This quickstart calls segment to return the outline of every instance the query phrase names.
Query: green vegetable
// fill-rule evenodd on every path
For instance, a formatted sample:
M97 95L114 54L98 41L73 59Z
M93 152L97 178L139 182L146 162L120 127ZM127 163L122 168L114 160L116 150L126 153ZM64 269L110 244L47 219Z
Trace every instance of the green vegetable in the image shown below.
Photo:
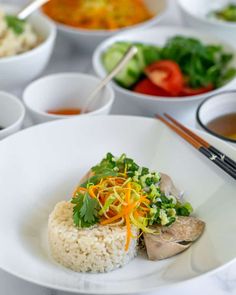
M150 172L148 168L139 166L133 159L129 158L124 154L117 158L110 153L108 153L104 159L97 165L91 168L94 175L82 186L87 187L92 184L96 184L103 178L109 176L120 176L125 174L135 183L137 191L144 190L150 202L150 208L151 208L147 222L148 225L159 224L168 226L176 220L176 216L189 216L192 211L192 206L188 203L183 204L174 197L172 196L167 196L161 191L159 186L160 176L157 172ZM100 215L104 214L114 200L115 196L112 195L103 206L98 213ZM77 214L74 218L78 219Z
M159 52L155 46L139 44L135 43L138 50L137 54L133 57L120 73L116 76L115 80L122 86L127 88L131 86L136 82L137 82L142 74L145 67L153 62L159 58ZM102 58L105 69L110 73L113 69L122 58L131 45L131 43L125 42L118 42L109 47L108 50L103 54Z
M98 221L98 210L99 208L97 200L90 197L88 193L83 194L79 193L77 193L75 197L71 200L71 203L75 204L74 208L73 209L73 216L74 224L79 227L83 228L85 227L89 227L97 223Z
M207 86L211 84L216 88L217 88L226 82L225 78L232 69L227 68L228 62L232 60L233 54L226 54L221 46L211 45L205 45L197 39L192 38L188 38L180 36L176 36L168 40L165 46L162 50L161 55L161 59L167 59L174 60L180 67L187 80L189 86L193 88L197 88Z
M15 16L11 15L7 15L5 16L5 20L6 22L8 27L13 30L13 32L17 35L19 35L23 33L25 28L25 21L23 20L21 20Z
M176 36L169 39L166 43L163 48L145 44L133 43L138 48L138 52L125 67L115 78L117 83L126 88L130 88L141 79L144 74L144 68L154 62L161 60L173 60L179 65L185 77L187 85L193 88L198 88L208 86L210 84L215 88L222 86L236 75L236 69L229 66L229 64L233 57L233 54L225 53L222 47L217 45L205 45L200 41L196 39L182 36ZM127 42L117 42L107 49L102 58L105 69L110 72L122 57L132 43Z
M230 22L236 22L236 4L230 4L224 7L220 10L214 11L211 13L210 12L210 16L212 15L221 20L227 21Z
M179 203L177 204L176 209L177 215L184 216L188 216L192 213L193 209L190 203L186 202L188 203L183 204Z

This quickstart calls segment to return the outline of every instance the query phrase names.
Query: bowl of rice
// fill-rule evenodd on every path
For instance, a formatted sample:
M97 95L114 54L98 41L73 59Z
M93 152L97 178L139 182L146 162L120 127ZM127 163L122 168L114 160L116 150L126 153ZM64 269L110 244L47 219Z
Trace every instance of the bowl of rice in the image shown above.
M0 88L3 90L8 90L19 87L24 85L39 75L47 65L53 49L56 35L56 29L54 24L43 16L36 13L32 15L25 21L17 21L14 15L20 10L17 6L9 5L0 5L0 74L1 78L0 83Z

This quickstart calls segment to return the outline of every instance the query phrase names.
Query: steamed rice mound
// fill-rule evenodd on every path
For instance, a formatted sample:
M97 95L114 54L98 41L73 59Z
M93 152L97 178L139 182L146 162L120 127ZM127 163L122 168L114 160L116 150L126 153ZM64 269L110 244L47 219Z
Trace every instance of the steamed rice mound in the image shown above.
M64 201L57 204L49 217L48 228L48 232L49 244L52 256L59 263L66 267L78 272L107 272L123 266L135 257L137 253L137 240L132 238L128 251L125 251L126 235L126 226L102 226L98 225L91 228L78 229L74 226L73 219L73 204ZM133 235L138 236L138 230L134 227L132 229Z

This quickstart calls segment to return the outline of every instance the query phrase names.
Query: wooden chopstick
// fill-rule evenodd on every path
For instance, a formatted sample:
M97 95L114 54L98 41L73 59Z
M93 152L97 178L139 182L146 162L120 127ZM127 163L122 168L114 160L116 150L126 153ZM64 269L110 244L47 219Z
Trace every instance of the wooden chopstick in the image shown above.
M155 116L171 129L194 147L205 156L212 162L219 167L236 180L236 172L231 166L227 165L226 164L226 163L219 159L219 157L207 148L202 145L202 144L182 129L172 123L171 124L168 120L163 117L159 115Z
M218 156L221 161L224 162L236 170L236 162L232 160L232 159L222 152L213 146L212 146L206 141L196 134L189 129L171 116L165 113L164 112L164 116L165 116L172 122L176 125L183 130L192 137L199 142L206 148L213 153Z

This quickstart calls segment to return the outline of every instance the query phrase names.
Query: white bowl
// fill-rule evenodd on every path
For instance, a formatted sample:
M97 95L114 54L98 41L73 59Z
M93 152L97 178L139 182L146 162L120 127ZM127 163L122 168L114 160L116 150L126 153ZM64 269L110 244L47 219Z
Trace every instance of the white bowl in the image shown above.
M63 108L81 108L84 104L88 96L100 81L100 79L91 75L76 73L61 73L44 77L37 80L30 84L25 90L23 94L23 100L26 106L30 116L34 123L36 124L59 119L70 118L73 116L63 115L58 115L48 114L48 110L55 110ZM75 116L98 115L105 115L109 113L114 100L114 91L110 86L106 86L103 90L101 90L88 112L82 115L77 115Z
M33 49L24 53L18 55L7 57L0 58L0 90L7 90L21 86L27 83L33 79L41 73L47 65L53 49L56 35L56 28L54 24L42 15L34 14L27 19L32 25L35 30L43 39L42 43ZM2 10L8 13L15 13L20 10L18 7L10 5L0 5Z
M236 78L234 78L225 85L224 86L204 94L187 97L162 97L139 94L121 87L113 81L112 84L117 93L116 99L117 107L125 111L134 112L139 115L152 116L157 113L168 112L176 117L181 118L189 112L192 112L199 104L205 98L210 95L218 92L225 88L232 87ZM129 32L117 35L106 40L97 47L93 56L93 65L96 72L100 77L104 77L106 75L106 71L102 63L101 56L111 45L118 41L140 42L154 45L163 46L169 38L174 36L179 35L197 38L205 44L221 44L226 51L234 53L234 57L232 62L232 66L236 67L236 57L235 48L217 39L199 32L185 28L179 27L159 27L157 28L151 28L146 30Z
M154 16L149 20L140 23L136 25L131 26L115 30L94 30L74 28L73 27L56 22L58 29L62 36L68 37L71 41L78 45L78 46L81 51L92 52L98 44L107 38L119 32L128 30L129 29L136 29L138 30L142 28L147 28L155 25L160 22L160 21L164 16L167 9L168 0L144 0L144 2Z
M183 21L189 26L209 33L209 35L212 34L218 36L218 37L227 41L236 43L235 37L236 33L236 23L219 20L207 17L211 11L217 10L233 2L228 0L216 0L212 1L200 0L178 0L178 2L182 16Z
M217 118L228 114L236 113L236 90L232 91L228 91L217 94L209 97L200 104L197 110L196 115L196 119L198 126L208 133L226 141L236 144L236 140L225 137L213 131L207 127L208 123Z
M23 105L18 98L6 92L0 92L0 126L4 129L0 130L0 139L2 139L20 130L22 126L25 115L25 110Z

